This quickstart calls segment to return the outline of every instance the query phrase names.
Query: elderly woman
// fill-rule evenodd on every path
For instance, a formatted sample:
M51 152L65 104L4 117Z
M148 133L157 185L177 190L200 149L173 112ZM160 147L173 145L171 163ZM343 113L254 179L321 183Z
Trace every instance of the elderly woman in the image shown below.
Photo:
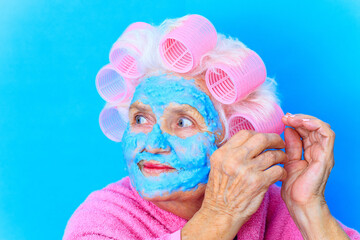
M191 48L191 42L180 46L177 50L181 56L172 61L165 53L178 41L192 37L194 46L200 46L196 38L205 45L212 41L214 30L207 20L196 14L166 21L158 27L143 24L129 27L114 45L110 58L111 64L102 70L107 73L106 80L123 81L122 88L113 88L109 97L101 88L101 73L98 74L99 94L110 103L104 110L115 108L120 117L110 123L119 126L114 132L103 131L111 140L120 141L129 175L119 181L91 194L74 213L68 222L63 239L103 239L303 239L360 239L359 232L345 226L331 215L324 197L325 186L334 163L333 149L335 135L328 124L314 117L301 114L282 114L277 105L273 79L260 80L265 76L261 63L254 53L237 40L227 38L220 34L216 35L215 44L197 52L197 48ZM208 83L210 71L219 62L228 66L240 65L247 74L233 75L218 70L214 72L231 79L232 83L244 80L242 87L248 90L240 95L235 88L235 99L220 99L227 96L226 89L219 95ZM133 48L136 54L129 55L133 61L131 65L121 65L115 58L125 53L118 50ZM232 129L231 116L241 116L242 124ZM188 26L190 30L186 35L175 34ZM129 119L122 126L118 121L125 116ZM192 28L191 19L195 16L193 22L202 27ZM158 51L160 44L168 44L166 49ZM285 142L280 135L285 126L289 126L284 133ZM249 72L255 77L251 79L245 79ZM282 181L281 188L275 185L276 181ZM136 66L132 72L126 66ZM199 32L205 35L199 38Z

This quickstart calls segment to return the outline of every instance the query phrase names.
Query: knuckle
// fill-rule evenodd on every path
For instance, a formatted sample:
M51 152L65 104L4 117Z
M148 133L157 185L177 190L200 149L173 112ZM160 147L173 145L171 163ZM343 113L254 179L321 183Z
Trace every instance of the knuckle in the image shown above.
M266 134L260 133L258 133L254 135L255 140L258 142L262 144L265 144L268 140L268 138Z
M271 162L275 162L275 163L279 162L285 158L286 156L286 155L283 151L279 150L270 150L266 152L269 152L269 157Z
M240 156L244 157L248 155L250 151L247 147L243 146L241 146L238 151L239 156Z
M276 178L277 179L282 177L286 172L286 170L282 167L278 165L277 165L273 167L274 175Z
M240 130L238 133L238 135L243 136L241 137L249 138L253 135L252 131L246 130Z
M336 136L334 131L331 129L330 130L330 135L332 138L336 138L334 137Z
M276 139L280 138L281 139L280 135L279 135L275 133L267 133L266 135L274 139Z
M236 175L238 171L238 167L236 162L234 160L230 159L228 160L223 162L222 167L223 171L228 175L232 176Z
M239 168L237 172L237 176L244 178L242 179L247 179L247 177L249 173L249 169L246 168L246 167L243 167Z
M216 150L210 157L210 161L211 163L215 163L218 162L219 156L219 150Z
M247 182L248 180L248 184L250 188L250 189L255 190L259 189L259 187L260 189L262 185L262 181L261 179L258 175L252 174L252 175L248 177Z
M330 129L331 129L331 125L330 124L319 119L317 119L317 123L320 125L322 125Z
M287 176L287 172L284 168L280 167L281 171L281 173L279 177L282 178L286 178Z
M266 151L263 155L263 159L262 160L264 164L265 165L267 166L272 165L272 162L273 164L275 157L276 159L275 154L273 151L269 150L270 151Z
M220 149L217 149L210 157L210 164L213 166L218 166L225 158L224 152Z
M272 161L277 158L277 152L275 151L270 150L268 151L267 151L269 156L268 157L270 161Z

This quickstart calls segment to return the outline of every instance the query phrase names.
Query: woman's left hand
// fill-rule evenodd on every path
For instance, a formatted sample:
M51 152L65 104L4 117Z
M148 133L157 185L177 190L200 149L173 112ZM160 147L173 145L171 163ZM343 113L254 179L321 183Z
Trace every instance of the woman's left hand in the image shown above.
M286 128L284 133L285 139L285 150L289 161L284 164L284 167L287 172L287 178L282 182L281 195L287 207L292 218L299 229L304 239L350 239L334 217L331 214L324 197L325 187L329 176L334 164L334 156L333 151L334 147L335 133L331 130L330 125L314 117L301 114L292 115L288 114L282 118L284 124L294 128ZM304 150L304 160L301 159L303 150Z
M289 113L282 118L284 124L293 128L286 128L284 134L286 147L285 150L289 160L284 166L287 172L287 178L282 182L281 193L282 198L286 204L290 212L294 213L298 209L303 209L311 207L317 207L322 205L326 205L324 194L327 181L334 164L334 156L333 152L334 146L335 133L331 130L330 125L312 116L300 114L292 115ZM302 153L304 149L304 160L302 160Z

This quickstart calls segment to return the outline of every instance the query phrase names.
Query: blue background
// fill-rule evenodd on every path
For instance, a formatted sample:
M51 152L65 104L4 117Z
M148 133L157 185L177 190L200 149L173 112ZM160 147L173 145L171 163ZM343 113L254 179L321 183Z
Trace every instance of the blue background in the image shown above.
M326 198L332 214L347 226L360 230L360 187L359 130L360 120L359 105L360 79L359 75L360 37L360 2L355 0L249 1L176 1L96 1L0 0L0 239L61 239L66 224L72 213L92 191L102 188L126 175L119 144L108 140L102 133L98 124L98 116L104 104L95 87L95 77L98 70L108 62L108 54L111 46L129 24L136 21L144 21L158 25L166 18L175 18L191 13L201 14L209 19L219 32L238 38L262 57L267 67L268 76L276 78L284 112L311 114L329 123L336 133L335 150L335 166L327 183Z

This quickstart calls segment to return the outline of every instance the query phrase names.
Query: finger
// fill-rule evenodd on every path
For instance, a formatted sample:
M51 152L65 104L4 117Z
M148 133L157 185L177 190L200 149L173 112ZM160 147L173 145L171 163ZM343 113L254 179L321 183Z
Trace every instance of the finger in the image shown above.
M319 119L313 116L299 113L297 114L293 114L287 113L287 114L282 117L289 118L301 118L301 119L305 118L312 119L310 118L315 119Z
M297 131L291 128L286 128L284 133L285 143L285 151L289 159L289 161L297 160L301 159L303 149L303 145L300 136Z
M316 127L312 128L312 129L308 126L307 122L311 122L309 123L316 122L320 125L324 127L324 129L329 129L331 128L329 124L325 122L324 122L317 118L309 115L302 114L298 114L292 115L288 113L284 116L283 116L282 120L285 125L290 126L296 129L296 130L300 135L303 138L309 137L309 133L317 129ZM326 134L325 131L324 134ZM329 134L329 132L326 133Z
M284 164L288 162L288 158L286 154L281 150L269 150L257 156L254 160L254 164L256 164L258 170L265 170L274 165L277 164L281 163Z
M295 128L298 133L299 133L302 138L304 138L308 137L309 133L309 129L308 131L303 125L303 121L302 118L296 117L296 115L286 115L282 117L282 119L283 123L287 126Z
M283 117L285 122L287 122L289 126L293 126L303 139L307 140L308 137L312 142L321 142L320 136L327 138L331 141L327 141L324 145L324 147L332 145L335 137L335 134L331 128L329 124L319 119L309 115L299 114L291 115L287 114L288 117ZM309 144L304 140L304 147L306 148Z
M331 128L331 126L327 123L321 120L320 119L310 115L300 114L290 114L288 113L282 117L283 122L285 121L286 123L291 124L296 124L301 122L297 121L298 119L305 120L309 119L312 120L316 120L323 123L324 124L329 128ZM296 121L294 123L293 120L294 120Z
M255 134L256 134L256 132L251 130L241 130L238 132L229 139L226 144L227 144L228 147L233 148L237 148L239 147L251 137Z
M287 175L287 174L286 170L282 167L278 165L274 165L276 166L271 167L263 172L264 173L264 177L266 180L266 185L269 186L277 182L278 181L282 181L286 179Z
M329 138L333 138L334 137L334 133L332 129L331 130L330 125L318 119L303 119L303 125L307 130L311 131L315 131L321 135L323 137ZM318 138L317 140L319 140Z
M242 150L245 151L249 158L252 158L258 155L265 150L270 148L281 149L285 147L285 144L280 135L273 133L256 133L245 142L241 147Z

